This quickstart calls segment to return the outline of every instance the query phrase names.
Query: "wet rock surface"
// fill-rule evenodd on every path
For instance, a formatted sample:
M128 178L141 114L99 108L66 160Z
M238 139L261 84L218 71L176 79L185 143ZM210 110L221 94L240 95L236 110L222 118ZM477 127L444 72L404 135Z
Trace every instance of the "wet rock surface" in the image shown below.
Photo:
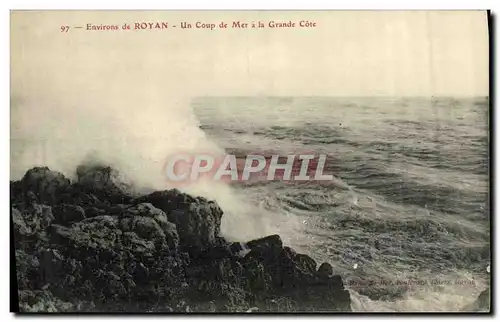
M33 168L19 181L11 182L11 212L14 236L19 309L24 312L94 311L101 312L267 312L350 311L350 298L341 278L329 263L319 265L310 257L285 246L278 234L242 243L230 243L220 236L220 226L223 212L215 202L185 194L177 190L159 191L143 196L135 196L119 181L120 175L110 167L87 166L78 168L78 181L72 182L61 174L44 167Z

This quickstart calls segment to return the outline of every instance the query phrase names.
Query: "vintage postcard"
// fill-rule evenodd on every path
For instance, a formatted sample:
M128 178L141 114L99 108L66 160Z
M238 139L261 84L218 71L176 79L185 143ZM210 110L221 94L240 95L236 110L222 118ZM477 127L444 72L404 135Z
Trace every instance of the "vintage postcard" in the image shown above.
M12 310L19 312L106 312L225 313L490 312L490 190L489 11L29 11L15 10L10 12L11 132L10 204L13 261Z

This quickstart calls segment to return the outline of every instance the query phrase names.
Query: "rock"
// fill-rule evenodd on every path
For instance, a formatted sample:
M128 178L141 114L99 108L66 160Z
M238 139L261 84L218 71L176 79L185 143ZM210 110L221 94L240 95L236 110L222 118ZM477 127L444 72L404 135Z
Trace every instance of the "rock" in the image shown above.
M291 248L286 246L282 249L284 249L284 253L290 258L295 258L295 257L297 254L297 252Z
M24 206L32 207L36 204L38 203L37 197L33 191L27 191L24 198L23 203Z
M99 216L103 216L106 215L106 209L92 206L88 206L83 208L86 216L87 218L91 218Z
M231 253L236 255L243 254L241 253L250 249L243 243L239 242L234 242L229 245L229 246Z
M246 246L251 249L258 248L276 248L280 249L283 248L283 243L279 235L271 235L269 236L253 240L246 243Z
M154 192L145 196L135 199L136 203L150 203L156 207L162 210L167 214L174 210L183 209L188 209L191 203L205 203L207 199L201 198L195 198L187 194L182 193L176 189L161 191Z
M20 306L19 308L21 312L49 312L53 313L58 312L67 312L76 311L77 306L71 303L62 301L53 296L50 292L44 291L34 291L24 290L24 291L18 291Z
M23 213L25 220L31 227L34 231L38 231L46 229L50 225L54 219L53 212L52 214L52 209L50 206L42 205L35 205L31 209L27 210Z
M86 218L84 209L82 207L75 205L64 204L60 205L57 205L52 208L52 212L55 218L54 223L65 225L70 225L75 222L83 220Z
M330 278L333 274L333 270L332 266L328 263L324 262L326 263L322 263L318 269L317 274L320 279L326 279Z
M10 196L11 204L12 206L17 205L23 203L23 202L25 195L23 191L23 189L21 181L10 181Z
M31 227L29 227L25 221L23 216L20 211L15 208L11 208L11 214L13 222L14 232L16 236L15 237L20 239L24 236L28 236L32 234L33 233Z
M350 301L350 295L348 291L344 289L337 289L333 288L328 285L323 285L314 285L304 289L299 290L291 297L296 300L298 311L321 312L331 312L336 311L347 312L351 312Z
M169 221L175 224L179 235L181 245L186 250L191 252L207 248L217 244L218 239L220 232L220 225L223 212L215 202L207 201L203 198L194 198L186 194L180 193L177 189L158 192L142 197L135 201L139 203L149 203L165 212Z
M316 270L316 262L309 256L302 254L297 254L282 252L279 264L281 265L277 270L282 273L278 276L275 277L275 283L282 291L287 292L294 289L305 287L316 282L315 276Z
M19 289L25 289L29 288L33 289L38 286L36 282L40 265L38 258L33 254L29 254L24 251L20 249L16 249L15 253L16 265L17 281Z
M134 232L125 232L123 234L122 241L124 248L128 250L133 254L137 256L141 256L143 255L150 256L154 253L156 249L154 243L151 241L142 239Z
M39 203L51 204L57 201L58 196L66 191L70 186L70 180L60 173L55 171L51 171L48 167L36 167L26 172L21 181L20 186L25 195L28 191L32 191L35 195Z
M298 254L288 247L282 247L282 242L278 235L272 235L245 243L251 250L244 258L244 268L250 283L248 287L253 294L259 294L264 298L272 294L288 297L296 303L295 307L302 311L350 311L350 299L349 292L345 290L340 276L331 276L333 269L325 263L316 271L316 262L310 257L304 254Z
M128 208L124 211L124 215L141 216L154 220L159 226L163 232L168 244L171 249L177 249L179 242L179 236L177 230L176 225L168 221L166 214L161 210L155 207L149 203L141 203Z
M85 192L85 189L77 184L72 184L66 193L61 195L58 199L58 203L73 204L77 204L83 207L90 206L101 205L102 203L96 196L91 193Z
M160 297L175 291L173 286L180 285L184 272L185 261L180 255L166 256L168 249L165 242L165 233L153 218L138 216L129 216L122 218L115 216L101 216L83 220L69 227L60 226L55 224L51 226L51 244L57 245L62 258L70 257L80 263L83 267L74 272L66 266L63 271L76 279L61 278L60 285L78 285L83 297L87 299L93 299L103 297L110 301L121 301L131 298L141 302L148 301L156 301ZM51 289L54 294L59 294L59 289ZM59 270L51 268L56 273Z
M246 246L251 250L244 256L244 262L255 261L262 263L266 265L279 265L280 262L284 253L283 245L281 239L277 234L253 240L246 243Z
M274 291L281 291L282 289L293 288L297 286L299 266L294 260L297 254L283 248L281 238L277 235L273 235L251 241L245 244L250 248L250 252L244 257L244 266L250 273L249 279L254 281L258 289L265 292Z
M233 254L229 246L230 245L224 245L220 246L216 246L208 248L205 249L201 251L194 256L193 257L194 260L205 261L211 261L218 260L226 258L230 258L234 255Z
M120 226L123 231L134 232L138 237L143 239L149 241L153 242L161 250L166 242L166 237L164 232L158 223L154 219L146 217L139 216L135 216L131 217L123 218L120 222L121 226Z
M98 199L102 200L106 200L113 203L127 203L132 199L131 194L131 184L127 183L125 178L114 168L97 164L90 164L88 165L80 165L77 169L78 184L74 186L74 189L97 196Z
M62 296L70 294L80 296L78 292L78 285L77 281L82 279L81 275L83 268L83 263L63 254L59 250L51 248L46 248L39 251L38 255L40 263L40 269L38 273L39 283L47 285L54 295L58 295Z
M252 240L246 243L230 242L220 236L220 225L223 212L215 202L185 194L175 190L155 192L135 199L113 168L98 166L85 166L78 169L78 182L72 184L60 174L42 167L29 170L21 182L11 182L12 224L15 238L17 279L20 292L20 305L24 311L48 311L179 312L211 311L216 312L244 312L249 310L262 312L325 311L350 311L350 297L339 275L334 275L332 266L324 262L317 270L313 259L284 245L278 234Z
M14 208L13 207L11 212L13 224L15 243L16 247L25 249L25 247L34 247L39 239L39 235L44 233L45 229L49 226L54 219L51 206L33 204L33 205L25 207L21 210Z
M293 260L295 264L300 270L306 274L313 275L316 273L316 269L317 265L315 261L310 256L303 254L297 254L293 259Z

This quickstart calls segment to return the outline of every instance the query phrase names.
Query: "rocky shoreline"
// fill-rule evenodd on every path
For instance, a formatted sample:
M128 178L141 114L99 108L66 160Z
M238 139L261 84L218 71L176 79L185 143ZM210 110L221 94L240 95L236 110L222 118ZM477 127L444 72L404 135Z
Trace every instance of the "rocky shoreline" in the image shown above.
M11 182L11 211L15 248L19 310L23 312L318 312L351 312L351 300L342 279L328 263L318 264L310 257L285 246L277 234L244 243L230 242L220 236L220 226L223 212L216 202L182 193L177 190L156 191L145 195L134 195L112 167L89 165L77 167L77 179L73 182L62 174L44 167L37 167L28 171L20 181Z

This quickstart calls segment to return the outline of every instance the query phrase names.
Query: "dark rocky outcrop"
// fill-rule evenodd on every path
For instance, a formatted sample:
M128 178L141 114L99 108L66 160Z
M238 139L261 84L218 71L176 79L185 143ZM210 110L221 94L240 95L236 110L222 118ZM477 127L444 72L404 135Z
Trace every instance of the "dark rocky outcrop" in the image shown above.
M85 212L81 206L68 204L60 204L62 205L57 205L52 208L52 212L54 216L53 222L58 224L69 225L75 222L78 222L82 220L86 219Z
M42 167L30 169L21 181L11 182L11 213L14 232L17 281L20 310L24 312L87 311L128 312L255 312L350 311L350 297L343 285L342 279L330 264L324 263L319 266L312 258L283 245L280 235L273 235L243 243L230 243L220 236L220 226L223 212L215 202L185 194L177 190L159 191L143 196L134 196L129 187L121 182L119 174L113 168L98 166L78 167L76 182L72 182L61 174Z
M17 190L20 192L13 196L22 199L26 198L26 194L30 192L32 193L31 201L37 201L41 203L52 203L56 201L59 195L64 193L70 188L70 180L60 173L55 171L51 171L48 167L36 167L26 172L19 184L14 184L15 188L10 190Z
M168 217L168 220L176 225L179 235L182 247L190 252L196 252L217 245L217 238L220 234L220 227L222 215L222 211L216 203L201 197L193 197L189 195L180 193L177 189L167 191L155 192L146 196L136 199L136 202L144 202L152 204L155 207L164 211Z
M93 195L102 201L113 203L128 203L132 198L131 185L125 182L125 180L119 172L110 167L97 164L93 164L91 165L82 165L78 167L76 171L77 177L77 183L73 186L73 190L79 191L88 195Z

